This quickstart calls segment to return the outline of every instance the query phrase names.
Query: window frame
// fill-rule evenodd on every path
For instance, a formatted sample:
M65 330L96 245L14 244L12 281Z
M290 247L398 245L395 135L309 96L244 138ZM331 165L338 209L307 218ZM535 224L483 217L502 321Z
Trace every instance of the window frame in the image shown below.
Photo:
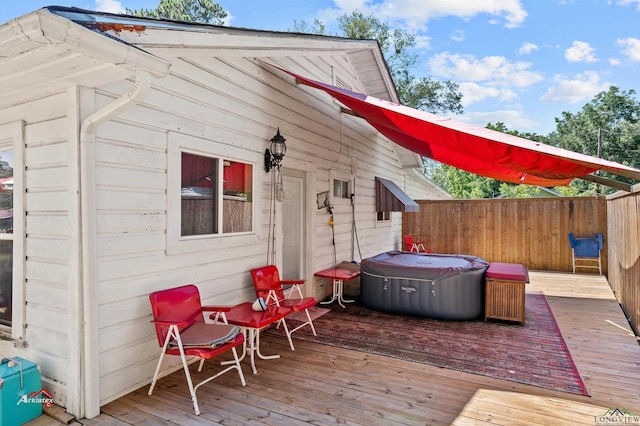
M349 204L351 203L351 194L354 194L353 181L354 177L353 174L342 172L331 171L329 178L329 184L330 192L329 192L331 203L332 205ZM347 197L336 196L334 192L334 182L337 180L348 183L348 187L347 189L349 193Z
M25 240L25 230L24 195L25 191L24 180L24 123L21 121L0 126L0 150L12 149L13 153L14 186L13 191L13 232L9 239L8 234L1 234L0 238L13 241L12 300L12 307L11 326L5 325L0 325L0 334L11 334L11 338L15 341L24 341L25 337L26 323L25 258L24 254Z
M391 217L392 212L390 211L376 211L375 214L375 219L376 223L386 223L391 222L392 218ZM378 216L382 213L383 218L381 220Z
M256 228L256 221L257 201L261 199L260 187L256 184L257 169L257 161L246 160L247 151L241 148L220 143L212 140L169 131L168 136L167 163L167 205L166 246L165 251L167 255L190 253L206 250L222 249L240 245L257 243L259 239ZM215 192L221 210L223 203L222 185L223 177L223 161L228 160L243 163L252 166L252 206L251 231L228 233L222 233L224 219L221 211L219 213L219 233L213 234L182 236L181 231L181 180L182 152L218 159L219 163L218 172L218 183L220 190Z

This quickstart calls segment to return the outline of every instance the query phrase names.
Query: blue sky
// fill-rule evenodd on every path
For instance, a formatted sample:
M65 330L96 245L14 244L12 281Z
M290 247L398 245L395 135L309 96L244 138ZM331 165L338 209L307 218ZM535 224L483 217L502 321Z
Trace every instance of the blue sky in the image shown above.
M292 29L295 20L312 23L314 18L322 19L330 33L337 33L336 18L357 9L368 15L372 13L392 26L414 32L417 36L420 61L412 74L457 82L463 94L464 114L455 118L482 126L488 123L504 122L509 129L546 134L556 129L554 118L561 117L562 111L577 112L598 93L606 90L613 85L624 91L640 89L640 0L334 0L219 0L229 15L228 25L241 27L283 31ZM54 0L50 2L38 0L22 0L9 2L5 0L0 7L0 23L50 4L121 13L126 9L155 8L160 0Z

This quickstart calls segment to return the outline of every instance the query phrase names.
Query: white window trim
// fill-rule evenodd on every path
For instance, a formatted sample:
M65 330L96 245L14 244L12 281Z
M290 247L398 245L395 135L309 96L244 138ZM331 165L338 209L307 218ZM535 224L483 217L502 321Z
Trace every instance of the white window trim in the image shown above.
M4 149L9 148L13 150L14 188L13 213L13 231L12 238L13 242L12 301L12 327L0 326L0 331L11 332L11 336L14 341L24 341L26 328L25 287L25 258L24 254L25 238L24 185L24 123L21 121L0 126L0 135L7 135L0 140L0 148Z
M240 148L224 144L217 143L211 140L173 132L169 132L168 137L167 168L167 196L166 255L198 252L208 250L223 249L240 245L257 244L259 240L256 229L257 203L262 199L260 189L256 182L256 176L259 169L254 162L242 158L247 156L247 151ZM222 233L205 235L189 236L182 236L180 223L181 207L181 180L182 152L216 158L221 161L219 169L219 181L221 181L223 172L222 161L227 160L238 161L253 166L252 181L253 198L252 209L252 231L227 234ZM218 214L218 220L222 221L222 214ZM221 198L218 206L223 206ZM222 197L221 190L217 196ZM221 222L218 229L222 229Z
M337 197L334 194L334 180L336 179L349 182L349 187L350 193L353 194L354 192L354 178L353 174L343 172L335 171L330 171L329 178L329 193L331 205L351 204L351 197L347 198Z
M387 223L391 223L392 221L392 214L393 212L386 212L387 213L388 213L388 219L381 219L383 220L378 219L378 213L381 213L376 211L375 214L375 222L379 224ZM382 213L386 213L384 212L382 212Z

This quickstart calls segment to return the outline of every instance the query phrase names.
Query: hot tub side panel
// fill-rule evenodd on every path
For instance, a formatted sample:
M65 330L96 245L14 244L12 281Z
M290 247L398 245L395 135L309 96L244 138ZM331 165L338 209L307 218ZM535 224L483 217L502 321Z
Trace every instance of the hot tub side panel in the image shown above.
M483 304L483 278L472 277L467 274L462 274L439 281L422 281L414 279L392 278L386 278L362 273L361 278L361 288L360 299L363 305L371 309L387 312L420 316L445 320L468 320L477 318L482 314ZM471 274L483 276L483 271L472 271Z

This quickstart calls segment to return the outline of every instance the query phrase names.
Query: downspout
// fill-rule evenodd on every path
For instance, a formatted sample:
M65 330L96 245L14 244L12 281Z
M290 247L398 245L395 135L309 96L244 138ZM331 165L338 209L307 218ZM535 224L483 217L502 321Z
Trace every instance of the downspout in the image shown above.
M134 86L130 91L92 114L83 121L80 128L80 165L79 169L81 222L82 279L78 289L82 303L82 340L80 357L82 378L80 393L80 417L92 418L100 415L100 401L99 388L100 380L99 361L97 268L96 247L96 214L95 179L95 135L97 127L129 107L144 99L150 91L151 83L151 73L144 71L137 71Z

